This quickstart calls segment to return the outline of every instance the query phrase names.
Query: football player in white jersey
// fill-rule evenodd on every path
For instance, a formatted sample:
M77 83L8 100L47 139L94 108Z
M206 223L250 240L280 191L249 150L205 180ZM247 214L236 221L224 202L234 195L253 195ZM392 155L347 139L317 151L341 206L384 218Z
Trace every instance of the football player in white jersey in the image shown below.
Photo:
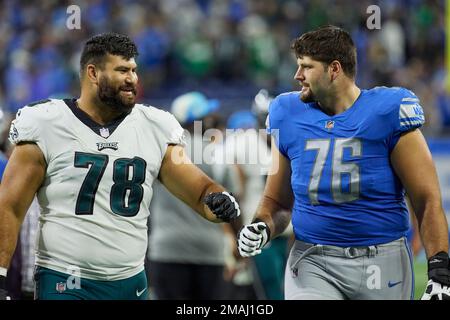
M19 110L10 130L10 140L16 145L6 169L0 190L0 299L5 299L7 295L4 284L8 266L16 244L19 228L36 192L41 209L36 254L36 283L35 298L40 299L145 299L147 295L147 282L144 271L144 261L147 244L147 221L154 179L159 179L171 192L190 206L203 217L214 222L230 221L240 215L240 208L233 197L190 162L183 149L184 142L183 129L171 114L156 108L135 103L138 78L135 59L138 53L135 45L127 36L111 33L93 36L85 45L80 60L81 96L77 99L49 99L29 105Z

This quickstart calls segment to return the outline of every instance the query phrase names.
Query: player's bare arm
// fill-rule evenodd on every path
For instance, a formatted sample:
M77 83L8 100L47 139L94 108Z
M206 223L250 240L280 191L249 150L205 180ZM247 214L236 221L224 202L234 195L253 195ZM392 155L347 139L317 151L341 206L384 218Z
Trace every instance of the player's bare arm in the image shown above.
M442 206L441 197L438 180L435 167L432 160L432 157L422 133L416 129L401 136L391 155L391 161L397 175L398 175L408 194L413 208L417 216L421 237L427 256L430 257L441 251L448 252L448 227Z
M207 175L191 162L187 156L183 147L178 145L169 145L161 165L159 176L160 180L170 192L184 202L209 221L216 222L222 222L223 220L218 218L208 207L204 202L204 197L211 193L220 193L226 190L222 186L216 183L211 179ZM173 157L174 153L177 157Z
M271 232L271 238L275 237L283 232L289 224L291 216L291 210L293 203L293 195L290 182L291 176L290 161L280 153L273 138L271 152L273 161L272 162L271 174L268 176L264 192L256 213L255 218L266 222Z
M279 151L273 138L271 151L272 155L272 166L271 171L268 177L263 195L257 209L253 223L244 226L240 231L238 237L238 249L242 257L250 257L259 254L266 243L283 232L289 224L291 217L291 210L294 198L290 182L291 170L289 160L284 157Z
M37 145L33 143L21 143L15 147L6 167L0 188L0 266L7 269L16 246L19 230L26 213L34 197L36 192L42 183L45 175L46 165L43 154Z

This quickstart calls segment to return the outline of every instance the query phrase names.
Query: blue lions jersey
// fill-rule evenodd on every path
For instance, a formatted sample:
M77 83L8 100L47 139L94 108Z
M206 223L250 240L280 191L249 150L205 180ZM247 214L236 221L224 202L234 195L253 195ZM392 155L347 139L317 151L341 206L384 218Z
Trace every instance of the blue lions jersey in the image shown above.
M390 155L402 133L421 126L424 122L424 115L418 99L409 89L379 87L369 90L363 90L353 106L342 113L332 116L325 114L316 103L303 103L300 99L300 92L292 92L279 95L271 104L267 126L269 133L273 135L281 153L291 162L291 184L295 199L292 214L292 221L296 239L311 243L341 246L365 246L386 243L405 236L409 226L409 216L404 199L404 190L390 163Z
M3 175L5 169L7 164L7 160L5 156L2 154L0 154L0 182L1 182Z

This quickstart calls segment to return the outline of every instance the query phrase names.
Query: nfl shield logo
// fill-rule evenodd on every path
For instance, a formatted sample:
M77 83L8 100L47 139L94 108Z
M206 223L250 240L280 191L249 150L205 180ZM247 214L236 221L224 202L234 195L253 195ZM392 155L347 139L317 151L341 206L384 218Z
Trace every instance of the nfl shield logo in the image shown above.
M109 129L107 128L100 128L100 135L105 138L109 137L110 133L109 134Z
M57 290L60 294L61 293L66 290L66 283L62 282L60 282L56 284L56 292Z
M326 129L330 130L334 128L334 121L329 120L329 121L326 122L325 127Z

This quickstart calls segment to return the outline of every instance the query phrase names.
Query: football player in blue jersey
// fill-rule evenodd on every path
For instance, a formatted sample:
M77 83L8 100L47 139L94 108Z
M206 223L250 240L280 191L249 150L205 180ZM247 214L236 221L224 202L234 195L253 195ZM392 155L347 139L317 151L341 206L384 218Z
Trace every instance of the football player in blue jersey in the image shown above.
M253 222L240 230L238 243L240 255L253 256L260 253L263 246L283 231L291 217L296 239L288 260L285 276L285 299L412 299L414 290L412 260L405 236L408 229L408 213L404 198L406 190L410 198L419 223L421 236L428 259L428 284L423 299L450 299L450 279L448 249L448 226L442 207L438 179L429 149L419 128L424 122L424 114L418 99L413 92L403 88L378 87L368 90L361 89L355 84L356 64L356 50L350 35L339 27L326 26L304 34L293 41L292 47L296 55L298 67L294 77L302 87L301 91L281 94L271 103L267 125L273 140L273 172L268 178L263 196Z

